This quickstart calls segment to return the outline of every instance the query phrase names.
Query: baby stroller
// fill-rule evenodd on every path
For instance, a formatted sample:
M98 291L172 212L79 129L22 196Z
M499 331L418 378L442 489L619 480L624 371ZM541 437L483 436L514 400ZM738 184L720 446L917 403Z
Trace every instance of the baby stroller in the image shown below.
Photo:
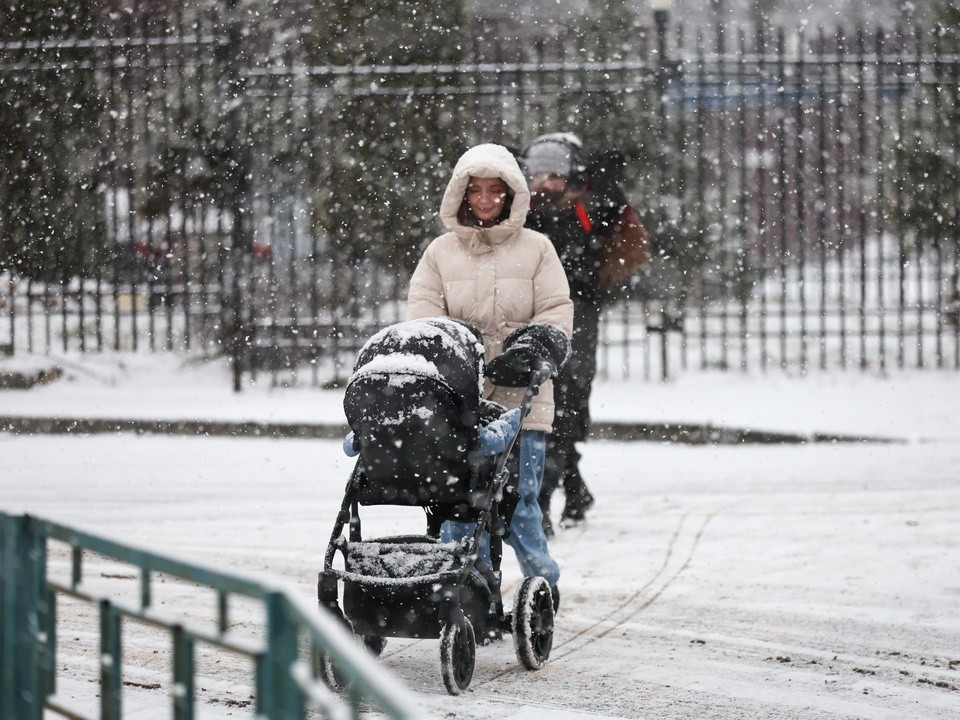
M439 638L442 681L450 694L458 694L469 686L474 671L477 640L512 633L519 662L531 670L541 668L552 648L554 614L549 584L542 576L525 578L517 591L511 614L504 611L501 593L501 542L507 523L501 512L510 471L506 463L517 436L512 437L503 453L482 457L479 451L479 426L504 408L481 400L484 348L478 331L451 319L439 318L395 324L374 335L362 348L346 390L344 406L359 457L348 483L325 556L318 589L320 604L341 618L374 654L380 654L388 637ZM421 506L427 513L427 534L363 539L359 507L373 505ZM439 540L439 528L446 519L477 522L475 533L459 542L444 543ZM546 367L533 373L521 407L521 420L551 369ZM478 550L485 529L491 536L490 564L483 560ZM341 684L329 664L323 670L325 678L335 686ZM343 569L333 566L337 552L343 557ZM342 581L342 609L338 591Z

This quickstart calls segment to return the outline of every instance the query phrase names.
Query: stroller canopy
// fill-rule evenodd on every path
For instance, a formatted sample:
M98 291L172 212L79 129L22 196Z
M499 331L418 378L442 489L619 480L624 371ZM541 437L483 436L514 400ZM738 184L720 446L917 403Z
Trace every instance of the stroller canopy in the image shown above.
M403 421L405 415L419 412L415 392L410 392L412 384L427 390L437 386L444 387L460 400L468 413L477 413L482 389L484 348L479 333L469 326L449 318L434 318L403 322L387 327L370 338L360 351L347 387L344 408L352 429L356 420L387 423ZM351 387L362 384L370 388L371 382L400 390L401 403L370 403L369 399L351 391Z
M484 347L479 333L465 324L446 318L434 318L394 324L374 335L361 350L346 389L344 407L347 420L358 441L365 482L360 495L363 504L379 503L429 505L452 501L462 492L461 481L467 481L470 474L469 454L475 449L482 387Z

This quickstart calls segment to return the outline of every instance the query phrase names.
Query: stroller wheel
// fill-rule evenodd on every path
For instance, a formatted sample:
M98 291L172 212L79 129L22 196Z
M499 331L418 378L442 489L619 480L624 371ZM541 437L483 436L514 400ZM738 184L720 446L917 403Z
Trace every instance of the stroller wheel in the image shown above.
M554 631L554 612L550 586L543 577L529 577L524 579L516 595L512 623L512 631L517 658L522 665L530 670L540 669L549 657L552 647Z
M345 676L341 672L331 658L326 655L320 655L318 659L319 663L317 666L317 676L332 690L336 692L342 692L348 689L349 683Z
M348 689L349 684L345 677L333 661L328 656L316 650L313 659L315 676L319 678L331 689L337 692L341 692ZM387 643L387 639L377 635L359 636L355 638L375 656L380 656Z
M314 658L315 675L334 691L341 692L348 688L348 682L332 660L324 654L317 652ZM370 652L376 657L382 653L387 643L387 638L375 635L362 636L357 634L356 639Z
M474 631L471 623L466 617L461 622L453 621L445 623L441 631L440 644L441 671L444 684L448 692L452 695L457 695L468 687L471 681L475 666L476 646Z
M374 656L379 657L383 651L387 643L387 639L384 637L376 635L366 635L360 637L363 644Z

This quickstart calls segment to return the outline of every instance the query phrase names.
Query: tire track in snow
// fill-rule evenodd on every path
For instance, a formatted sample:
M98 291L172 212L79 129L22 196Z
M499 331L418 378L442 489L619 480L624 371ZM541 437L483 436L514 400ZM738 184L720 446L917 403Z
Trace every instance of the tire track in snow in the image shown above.
M602 639L631 620L655 602L689 566L707 526L720 510L716 510L707 514L703 519L693 538L692 544L678 569L657 587L658 581L662 579L669 569L684 527L691 513L687 511L681 518L668 543L662 564L648 581L617 606L554 647L549 662L552 664L580 651L595 642ZM515 667L511 667L491 676L477 685L483 685L507 676L525 671ZM605 624L612 620L614 624L597 631Z
M713 511L706 515L694 536L691 546L681 565L670 577L643 600L638 607L634 604L652 589L669 569L685 526L691 514L688 510L681 517L667 544L663 561L652 577L621 603L555 646L548 662L561 660L603 638L632 619L656 601L688 567L708 524L719 511ZM425 642L437 642L434 640L418 639L385 649L380 659L400 658L412 651L416 653L418 648ZM509 667L478 682L476 677L471 687L479 687L511 674L527 672L518 667ZM516 582L502 588L504 599L509 598L518 583ZM621 616L611 625L598 632L593 632L626 610L627 614ZM584 641L573 647L569 647L580 639ZM576 528L582 535L586 528ZM506 634L503 641L511 641ZM557 653L561 648L566 648L565 652Z
M718 511L713 511L705 516L695 534L689 549L680 566L658 587L654 589L645 597L646 593L653 588L668 570L684 525L690 513L683 516L669 543L662 565L646 583L618 606L558 645L556 649L566 649L558 654L551 654L551 661L559 661L601 639L631 620L655 602L689 567L707 527ZM613 624L597 632L592 632L611 620ZM582 637L583 642L573 647L569 647ZM613 619L623 611L627 613L616 619ZM639 600L639 605L634 604Z

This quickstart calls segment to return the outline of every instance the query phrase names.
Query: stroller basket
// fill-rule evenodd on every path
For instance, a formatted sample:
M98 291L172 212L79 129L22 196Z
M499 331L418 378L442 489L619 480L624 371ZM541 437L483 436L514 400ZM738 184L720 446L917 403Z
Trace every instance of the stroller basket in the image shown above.
M394 580L429 582L440 582L455 577L461 564L456 553L463 550L459 543L443 544L427 536L405 536L393 538L384 538L376 540L346 543L345 554L346 578L370 581L380 580L387 586Z
M480 627L485 625L491 594L487 584L474 572L468 572L461 584L464 547L459 543L444 544L428 536L401 536L374 540L348 542L341 539L339 547L344 557L345 570L333 569L333 573L344 582L343 597L345 614L351 621L354 631L360 635L385 635L419 638L436 638L440 636L441 620L446 614L439 611L443 604L459 601L465 615Z

